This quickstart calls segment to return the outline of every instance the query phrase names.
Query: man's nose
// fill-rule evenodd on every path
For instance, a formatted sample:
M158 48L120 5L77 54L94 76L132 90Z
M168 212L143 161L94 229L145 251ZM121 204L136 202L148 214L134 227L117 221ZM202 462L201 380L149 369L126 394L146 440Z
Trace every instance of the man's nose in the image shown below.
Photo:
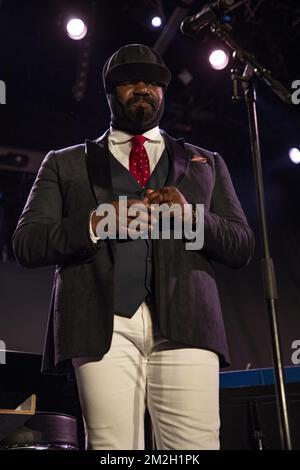
M149 84L145 82L141 81L135 83L134 92L134 94L149 94Z

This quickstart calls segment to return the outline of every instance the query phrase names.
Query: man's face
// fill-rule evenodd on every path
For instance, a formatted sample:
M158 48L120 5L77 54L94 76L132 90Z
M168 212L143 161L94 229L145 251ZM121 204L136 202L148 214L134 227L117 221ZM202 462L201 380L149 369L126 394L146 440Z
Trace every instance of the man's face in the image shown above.
M133 81L127 81L116 86L115 92L115 96L122 108L125 116L131 124L146 125L154 120L158 114L163 101L163 88L154 82L144 82L140 80L135 80Z

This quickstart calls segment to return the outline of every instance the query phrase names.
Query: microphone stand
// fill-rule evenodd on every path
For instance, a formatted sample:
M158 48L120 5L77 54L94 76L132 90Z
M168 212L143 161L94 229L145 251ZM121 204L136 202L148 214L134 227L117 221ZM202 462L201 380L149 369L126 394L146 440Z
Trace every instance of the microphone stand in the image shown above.
M209 22L211 31L230 47L234 51L237 58L246 66L242 77L233 70L232 77L234 88L234 94L233 98L238 99L237 83L241 82L244 92L247 107L250 139L258 205L261 236L263 244L262 273L263 273L265 297L267 302L271 335L274 368L275 372L275 390L281 442L282 450L292 450L286 396L282 356L277 313L277 295L275 271L272 258L270 253L265 202L263 178L261 160L256 102L256 96L255 79L258 78L265 82L273 91L278 96L286 103L291 104L291 94L280 82L273 78L270 72L258 62L254 55L240 47L230 35L231 26L220 22L215 12L211 8L211 17ZM197 35L204 25L195 26L189 35Z

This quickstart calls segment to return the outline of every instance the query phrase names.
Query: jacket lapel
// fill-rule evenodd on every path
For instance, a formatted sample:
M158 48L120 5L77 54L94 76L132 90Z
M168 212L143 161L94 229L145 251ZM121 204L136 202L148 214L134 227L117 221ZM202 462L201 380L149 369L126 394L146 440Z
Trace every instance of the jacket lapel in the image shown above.
M176 140L171 137L162 130L162 134L164 137L166 147L171 160L170 169L169 175L167 180L166 185L171 186L178 186L184 177L188 169L190 158L186 151L184 139L180 139Z
M111 172L110 168L108 148L108 131L98 141L92 141L86 140L85 145L85 149L87 169L94 194L98 204L105 202L111 202L113 195Z
M112 178L109 160L108 143L108 130L104 135L95 141L86 140L85 144L86 164L88 173L92 188L97 204L112 202L113 198ZM115 256L116 248L116 240L109 239L109 244L111 248L113 256Z

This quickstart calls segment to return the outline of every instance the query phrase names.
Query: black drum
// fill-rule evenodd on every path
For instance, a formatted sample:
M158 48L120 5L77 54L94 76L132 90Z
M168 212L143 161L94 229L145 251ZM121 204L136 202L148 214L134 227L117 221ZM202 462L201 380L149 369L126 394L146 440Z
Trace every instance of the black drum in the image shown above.
M46 412L38 412L26 421L25 425L17 429L7 437L0 441L0 450L78 450L78 436L77 419L69 415Z

